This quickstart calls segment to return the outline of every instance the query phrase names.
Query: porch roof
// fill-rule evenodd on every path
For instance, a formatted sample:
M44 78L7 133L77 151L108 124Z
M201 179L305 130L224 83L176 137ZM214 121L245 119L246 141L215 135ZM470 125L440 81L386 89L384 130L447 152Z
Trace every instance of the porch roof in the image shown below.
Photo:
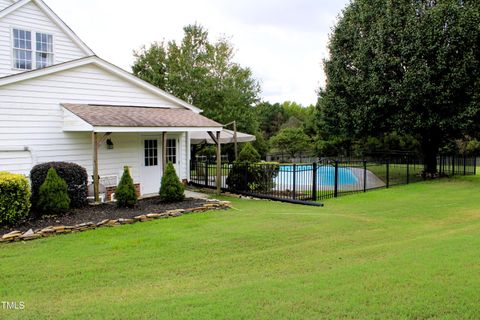
M148 107L130 106L99 105L91 104L70 104L66 103L62 105L65 109L91 126L93 131L101 132L136 131L154 131L158 128L163 130L169 128L180 130L191 129L201 131L207 130L212 131L221 131L222 125L206 117L187 109L181 108ZM70 131L67 124L63 129Z

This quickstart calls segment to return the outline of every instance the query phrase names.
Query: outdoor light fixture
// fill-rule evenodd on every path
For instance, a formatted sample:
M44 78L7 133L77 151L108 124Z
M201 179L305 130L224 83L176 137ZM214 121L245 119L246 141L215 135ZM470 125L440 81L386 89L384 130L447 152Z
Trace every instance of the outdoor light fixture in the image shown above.
M107 149L114 149L114 145L111 139L107 139L106 141L107 147Z

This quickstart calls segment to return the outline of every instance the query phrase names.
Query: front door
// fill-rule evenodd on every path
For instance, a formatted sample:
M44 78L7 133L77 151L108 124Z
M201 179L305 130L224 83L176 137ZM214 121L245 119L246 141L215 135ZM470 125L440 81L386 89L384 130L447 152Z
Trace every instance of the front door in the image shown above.
M142 182L141 186L142 190L142 194L149 194L158 193L160 188L160 184L162 175L161 164L161 159L160 152L161 148L160 141L161 141L160 137L143 137L143 149L142 156L143 154L142 169Z

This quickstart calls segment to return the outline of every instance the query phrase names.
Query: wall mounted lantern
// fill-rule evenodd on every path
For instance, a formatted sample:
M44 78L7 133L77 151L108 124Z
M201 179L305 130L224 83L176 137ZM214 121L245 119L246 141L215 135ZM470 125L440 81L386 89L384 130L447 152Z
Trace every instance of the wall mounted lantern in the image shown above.
M114 145L112 140L111 139L107 139L106 141L107 149L114 149Z

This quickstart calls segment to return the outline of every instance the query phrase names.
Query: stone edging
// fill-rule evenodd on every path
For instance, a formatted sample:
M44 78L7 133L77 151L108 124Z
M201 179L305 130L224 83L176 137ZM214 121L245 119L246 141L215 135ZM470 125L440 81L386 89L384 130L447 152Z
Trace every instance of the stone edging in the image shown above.
M171 210L161 213L151 213L137 216L131 219L120 218L115 220L107 219L97 223L89 222L84 223L73 226L65 226L61 225L57 226L51 226L33 231L32 229L25 232L17 231L13 231L0 237L0 243L6 243L18 241L24 241L33 240L58 234L65 234L95 229L102 227L115 227L127 224L131 224L159 219L182 216L183 214L198 213L214 210L227 209L231 207L231 201L221 201L214 199L206 199L207 202L200 207L185 209L179 209Z

